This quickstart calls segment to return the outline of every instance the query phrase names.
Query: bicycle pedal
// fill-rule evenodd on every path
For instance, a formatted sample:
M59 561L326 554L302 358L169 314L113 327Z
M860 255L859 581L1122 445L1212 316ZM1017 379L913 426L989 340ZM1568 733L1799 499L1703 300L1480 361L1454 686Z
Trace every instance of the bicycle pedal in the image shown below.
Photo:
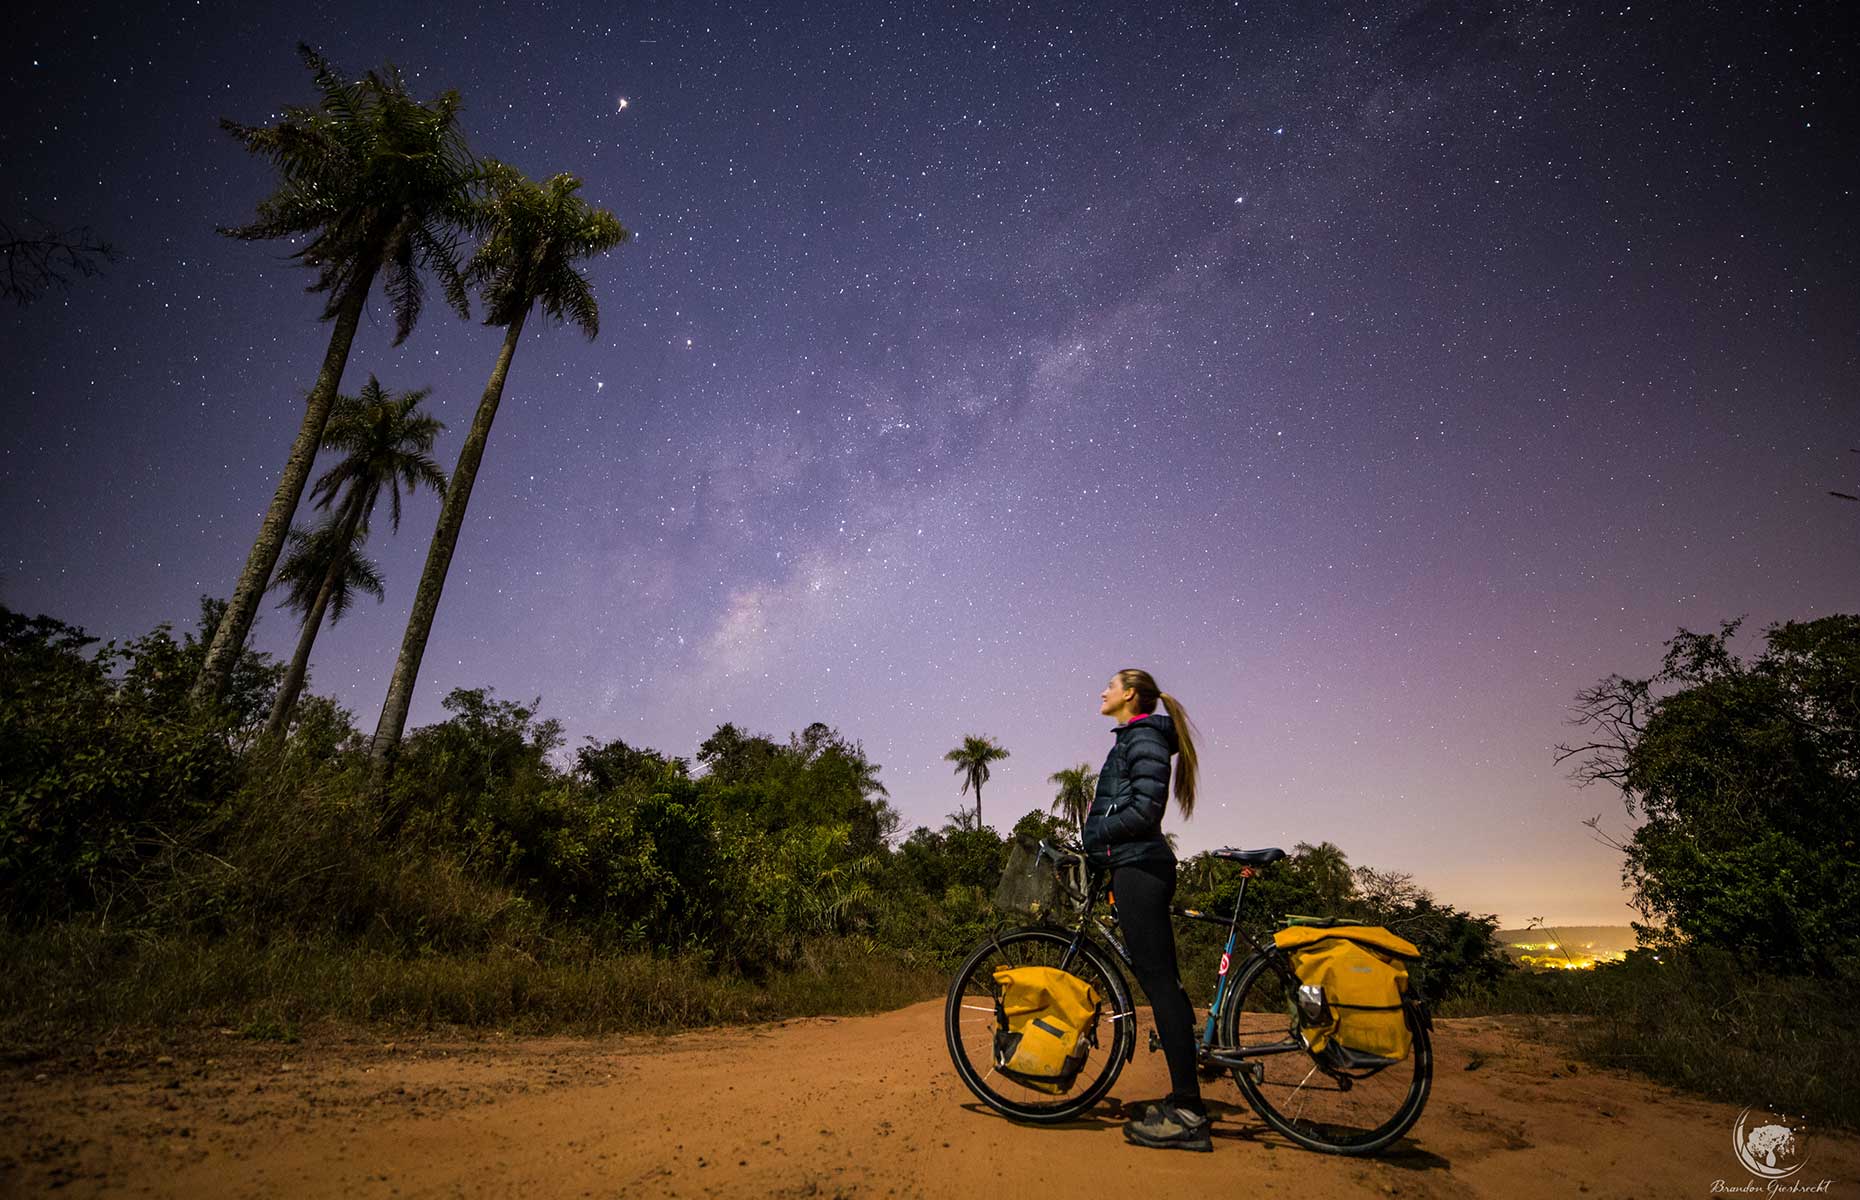
M1161 1049L1161 1041L1155 1029L1148 1031L1148 1048L1151 1053L1155 1053Z

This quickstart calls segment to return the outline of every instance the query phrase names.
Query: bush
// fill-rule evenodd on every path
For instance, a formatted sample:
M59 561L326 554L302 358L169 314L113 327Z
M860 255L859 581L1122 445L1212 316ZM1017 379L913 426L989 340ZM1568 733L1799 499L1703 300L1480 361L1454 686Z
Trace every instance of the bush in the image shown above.
M1686 944L1725 949L1769 971L1830 973L1837 958L1860 952L1860 856L1852 831L1860 809L1860 616L1840 615L1770 626L1762 655L1746 664L1728 650L1739 623L1727 622L1716 635L1682 630L1668 642L1661 670L1645 680L1611 676L1579 695L1576 722L1590 742L1560 749L1562 758L1576 760L1578 780L1615 785L1639 824L1623 845L1624 874L1642 914L1659 925L1640 926L1643 944L1673 949Z
M15 920L63 917L91 907L107 911L149 886L142 876L151 865L183 851L200 837L236 775L236 761L222 725L196 720L165 696L166 667L176 654L165 628L122 649L110 644L89 659L81 652L97 640L50 617L27 618L0 607L0 897ZM123 668L124 681L111 678L116 667Z
M1634 1070L1681 1088L1733 1103L1747 1104L1759 1097L1785 1097L1819 1123L1860 1130L1860 1101L1847 1083L1860 1071L1860 1015L1851 1003L1856 984L1860 984L1860 959L1840 959L1829 977L1779 975L1752 968L1733 953L1707 948L1672 951L1633 950L1621 961L1582 971L1519 972L1469 990L1441 1006L1439 1015L1450 1017L1495 1013L1576 1014L1588 1019L1574 1027L1572 1048L1578 1055L1600 1065Z
M1264 944L1289 914L1330 915L1386 927L1416 945L1422 962L1410 972L1414 993L1436 1006L1457 995L1489 987L1515 970L1496 939L1497 916L1476 916L1440 903L1404 873L1350 867L1341 850L1328 843L1298 844L1287 858L1256 871L1247 884L1242 928L1255 942ZM1198 855L1180 866L1177 904L1211 913L1230 913L1240 888L1241 868L1211 855ZM1200 922L1180 929L1179 957L1184 980L1211 979L1226 936L1224 929Z

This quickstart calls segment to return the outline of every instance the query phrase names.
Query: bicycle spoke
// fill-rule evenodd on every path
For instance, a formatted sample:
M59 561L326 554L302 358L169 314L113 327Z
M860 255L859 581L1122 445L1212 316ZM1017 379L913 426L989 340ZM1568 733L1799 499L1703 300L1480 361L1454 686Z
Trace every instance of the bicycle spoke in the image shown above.
M1356 1154L1380 1148L1406 1130L1424 1102L1431 1071L1431 1051L1424 1034L1417 1034L1415 1048L1407 1060L1377 1068L1349 1069L1326 1065L1303 1047L1289 993L1276 970L1264 962L1243 972L1234 1001L1236 1008L1223 1016L1223 1037L1247 1052L1244 1082L1236 1070L1236 1081L1265 1121L1307 1148ZM1263 1054L1268 1047L1289 1047L1292 1052Z
M1057 966L1064 957L1071 937L1056 932L1024 930L1001 935L979 946L962 968L962 977L954 982L946 1009L946 1026L950 1052L965 1083L992 1107L1023 1120L1044 1121L1063 1120L1083 1111L1104 1094L1118 1075L1131 1031L1115 1019L1123 987L1107 978L1102 962L1089 953L1076 958L1069 969L1098 990L1110 1012L1100 1012L1100 1025L1090 1040L1094 1048L1075 1082L1058 1095L1019 1082L1001 1073L994 1064L995 1037L998 1029L998 987L993 981L994 971L1002 967Z

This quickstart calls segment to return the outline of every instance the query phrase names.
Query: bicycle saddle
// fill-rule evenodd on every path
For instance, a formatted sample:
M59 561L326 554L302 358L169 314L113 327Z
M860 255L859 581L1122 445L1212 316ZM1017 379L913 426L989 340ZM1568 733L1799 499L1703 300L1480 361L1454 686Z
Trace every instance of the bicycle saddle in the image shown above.
M1212 850L1215 857L1251 866L1263 866L1287 857L1283 849L1269 848L1250 850L1242 850L1229 847Z

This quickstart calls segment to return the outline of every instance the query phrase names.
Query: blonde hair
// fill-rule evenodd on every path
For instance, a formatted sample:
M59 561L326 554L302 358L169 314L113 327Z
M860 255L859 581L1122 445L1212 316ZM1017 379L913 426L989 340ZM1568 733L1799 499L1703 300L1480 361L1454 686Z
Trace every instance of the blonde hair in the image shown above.
M1176 726L1180 761L1174 774L1174 793L1178 808L1185 818L1192 817L1198 772L1198 761L1191 724L1185 709L1173 696L1161 691L1149 673L1140 669L1128 668L1116 672L1121 685L1137 692L1137 708L1145 715L1153 713L1159 700Z

